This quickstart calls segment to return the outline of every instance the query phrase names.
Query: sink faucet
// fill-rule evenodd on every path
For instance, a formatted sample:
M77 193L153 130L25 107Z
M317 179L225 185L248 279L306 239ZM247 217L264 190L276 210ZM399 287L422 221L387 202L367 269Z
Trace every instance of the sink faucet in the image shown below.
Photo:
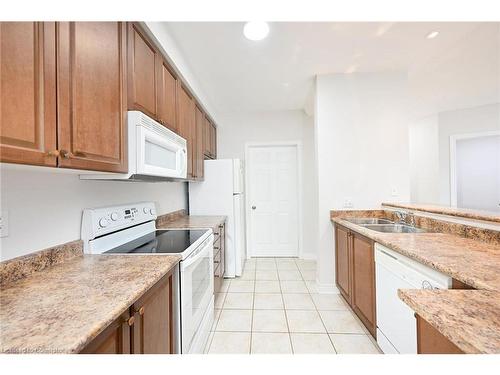
M414 227L415 225L415 217L413 213L402 211L396 211L395 213L398 220L398 223L405 224L407 224Z
M403 211L396 211L395 213L398 220L398 223L405 223L407 215L407 213Z

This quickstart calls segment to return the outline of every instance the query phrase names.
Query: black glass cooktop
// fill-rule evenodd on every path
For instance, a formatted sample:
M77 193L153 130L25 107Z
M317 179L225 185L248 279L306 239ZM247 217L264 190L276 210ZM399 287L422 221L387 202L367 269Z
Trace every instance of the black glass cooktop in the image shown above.
M107 254L114 253L133 254L146 254L151 253L168 254L181 253L188 248L206 232L206 230L158 230L124 244L103 253Z

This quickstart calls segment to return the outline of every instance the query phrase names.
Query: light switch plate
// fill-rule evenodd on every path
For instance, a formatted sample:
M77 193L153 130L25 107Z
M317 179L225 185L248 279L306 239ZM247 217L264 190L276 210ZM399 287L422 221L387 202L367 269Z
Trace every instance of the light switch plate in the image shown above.
M8 235L8 212L7 210L3 210L1 211L0 212L0 237L7 237Z
M391 196L396 197L399 195L398 190L396 187L392 187L391 192Z

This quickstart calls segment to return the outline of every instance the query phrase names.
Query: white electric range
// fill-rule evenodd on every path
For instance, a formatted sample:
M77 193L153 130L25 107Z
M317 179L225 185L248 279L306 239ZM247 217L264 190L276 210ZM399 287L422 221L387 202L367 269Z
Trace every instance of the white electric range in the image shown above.
M176 299L174 309L176 321L177 353L202 353L206 343L214 317L213 253L213 234L211 229L195 230L186 230L182 229L166 230L156 229L155 221L157 217L154 202L142 202L131 204L99 208L84 209L80 236L84 242L84 252L89 254L116 255L152 255L156 256L178 254L182 258L175 272L174 283Z

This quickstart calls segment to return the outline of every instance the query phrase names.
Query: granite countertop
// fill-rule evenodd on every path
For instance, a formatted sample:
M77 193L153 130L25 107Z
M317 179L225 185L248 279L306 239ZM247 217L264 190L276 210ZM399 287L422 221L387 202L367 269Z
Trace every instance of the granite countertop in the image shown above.
M500 214L497 212L476 210L446 206L427 204L401 203L382 203L383 207L393 208L398 208L419 211L452 216L476 220L487 221L489 222L500 223Z
M163 256L135 255L83 255L66 261L4 286L0 290L0 352L20 353L77 353L135 302L141 296L175 266L181 258L177 255Z
M402 300L440 332L466 353L500 353L500 245L446 233L384 233L373 231L343 219L342 212L337 212L337 216L332 215L331 220L417 261L448 275L476 289L474 290L400 290L398 294ZM377 217L380 211L361 211L357 217ZM352 218L352 213L346 213Z
M181 228L184 229L188 229L211 228L215 232L217 232L218 226L226 221L226 216L212 216L190 215L185 215L177 218L173 220L165 222L166 221L158 223L158 228L167 229L177 229Z
M500 343L500 292L476 290L398 290L398 296L418 314L452 342L466 353L499 353Z

